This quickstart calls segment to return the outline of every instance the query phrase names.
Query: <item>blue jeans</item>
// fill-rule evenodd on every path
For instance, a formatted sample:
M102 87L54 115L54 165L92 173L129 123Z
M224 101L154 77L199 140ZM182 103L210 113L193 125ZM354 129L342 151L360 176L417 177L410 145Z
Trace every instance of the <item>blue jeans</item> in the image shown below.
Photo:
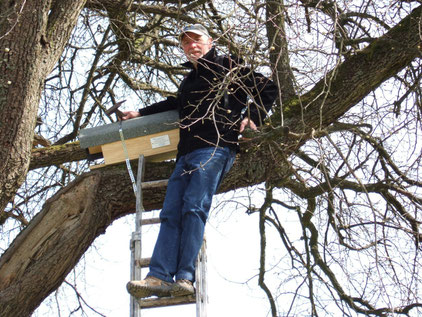
M235 152L228 148L207 147L198 149L179 158L176 164L175 169L170 177L162 210L160 214L161 221L160 230L150 263L150 271L148 276L153 276L172 283L174 276L177 280L184 279L195 281L195 262L203 241L204 229L208 216L213 196L217 190L225 174L230 170L235 158Z

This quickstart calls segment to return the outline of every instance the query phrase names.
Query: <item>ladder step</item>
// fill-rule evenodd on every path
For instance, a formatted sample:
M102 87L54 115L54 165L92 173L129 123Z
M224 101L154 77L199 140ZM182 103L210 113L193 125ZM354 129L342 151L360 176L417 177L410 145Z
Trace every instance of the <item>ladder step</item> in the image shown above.
M142 219L141 224L142 225L144 225L157 224L161 222L160 218L151 218L147 219Z
M142 189L157 188L163 187L167 186L168 182L168 179L162 179L164 180L159 180L143 182L141 183L141 187Z
M182 305L196 303L196 299L195 295L186 295L188 296L170 297L153 298L143 299L137 299L138 302L141 308L145 309L150 308L162 307L169 306Z
M149 266L151 259L152 258L143 258L140 260L136 262L138 263L136 263L138 267L145 268L149 267Z

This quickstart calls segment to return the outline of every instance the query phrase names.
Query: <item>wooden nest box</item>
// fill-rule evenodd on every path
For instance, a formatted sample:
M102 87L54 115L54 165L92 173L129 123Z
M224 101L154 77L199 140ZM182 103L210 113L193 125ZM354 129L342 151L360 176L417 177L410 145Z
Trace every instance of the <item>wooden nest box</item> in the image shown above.
M178 123L179 119L178 112L174 110L122 121L122 129L129 159L138 159L139 155L143 154L147 161L154 161L156 162L174 158L177 152L177 146L179 139ZM125 161L126 156L119 132L120 123L118 122L96 127L81 130L79 134L80 147L87 149L91 158L104 158L104 164L95 166L100 167L107 165L116 164Z

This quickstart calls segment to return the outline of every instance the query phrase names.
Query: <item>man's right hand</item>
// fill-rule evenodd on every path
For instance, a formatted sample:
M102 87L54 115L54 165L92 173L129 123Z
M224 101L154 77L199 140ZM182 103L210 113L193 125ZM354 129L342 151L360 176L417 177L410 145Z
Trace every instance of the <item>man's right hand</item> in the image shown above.
M123 115L122 120L126 120L138 117L140 117L140 113L137 111L123 111L124 117Z

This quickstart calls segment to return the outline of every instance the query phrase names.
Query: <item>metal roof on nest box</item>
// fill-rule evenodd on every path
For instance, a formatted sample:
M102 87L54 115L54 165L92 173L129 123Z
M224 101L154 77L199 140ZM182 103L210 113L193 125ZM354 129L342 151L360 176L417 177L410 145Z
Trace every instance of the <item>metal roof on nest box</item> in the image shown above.
M153 134L178 128L179 115L175 109L171 111L168 111L132 119L123 121L122 124L122 128L125 140L141 136L149 135ZM120 141L119 128L119 122L109 124L92 128L84 129L79 132L80 148L87 148L118 141Z
M79 134L80 146L88 150L88 160L94 160L100 158L104 158L104 164L92 166L90 166L91 169L122 162L127 159L137 159L141 155L153 162L157 162L174 158L177 153L177 145L179 140L178 111L174 110L159 113L123 121L121 123L125 143L121 141L119 130L121 124L118 122L92 128L81 130Z

